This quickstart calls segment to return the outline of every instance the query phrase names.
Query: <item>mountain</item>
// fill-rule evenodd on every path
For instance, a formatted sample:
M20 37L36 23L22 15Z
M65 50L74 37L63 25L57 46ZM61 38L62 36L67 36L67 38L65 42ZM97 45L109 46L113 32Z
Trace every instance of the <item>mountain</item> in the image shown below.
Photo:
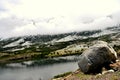
M0 39L0 57L6 58L7 56L11 56L14 61L14 58L18 57L18 59L20 59L24 57L24 59L28 59L30 57L44 58L45 57L63 56L67 55L80 54L87 48L94 43L93 42L93 41L100 40L106 41L110 43L109 44L113 46L116 45L120 45L120 25L112 27L109 27L104 29L98 30L87 31L77 32L66 33L62 34L48 35L34 35L18 37L14 37L5 39ZM11 57L10 58L7 60L11 59Z
M33 35L20 37L16 37L4 39L0 39L0 52L3 51L12 51L25 50L23 49L28 48L32 46L36 45L36 47L40 45L50 44L54 44L58 43L67 42L71 41L80 40L91 38L96 38L102 36L115 34L116 35L110 37L113 38L113 37L116 38L120 37L120 24L119 26L109 27L105 29L101 30L84 31L80 32L74 32L61 34L49 35Z

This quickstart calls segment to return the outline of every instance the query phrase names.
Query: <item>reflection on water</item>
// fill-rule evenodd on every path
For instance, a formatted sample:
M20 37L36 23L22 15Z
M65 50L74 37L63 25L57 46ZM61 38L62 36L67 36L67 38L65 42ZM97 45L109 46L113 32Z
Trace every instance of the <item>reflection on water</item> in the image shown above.
M24 64L30 65L32 64L33 66L34 62L35 61L28 61L30 62L16 63L8 64L6 65L10 67L0 68L0 80L48 80L54 76L58 74L61 74L65 72L71 71L75 71L78 67L77 62L73 61L67 62L63 62L51 64L45 65L39 65L35 66L35 65L32 67L28 67ZM75 57L74 56L70 57L72 56L69 57L66 59L70 58L71 60ZM65 56L64 58L66 58Z

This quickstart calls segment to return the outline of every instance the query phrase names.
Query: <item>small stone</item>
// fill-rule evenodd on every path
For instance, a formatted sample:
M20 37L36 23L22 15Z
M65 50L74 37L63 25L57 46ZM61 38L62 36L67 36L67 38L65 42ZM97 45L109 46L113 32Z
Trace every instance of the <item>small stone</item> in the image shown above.
M112 70L103 71L102 74L104 74L113 73L115 71L111 69Z

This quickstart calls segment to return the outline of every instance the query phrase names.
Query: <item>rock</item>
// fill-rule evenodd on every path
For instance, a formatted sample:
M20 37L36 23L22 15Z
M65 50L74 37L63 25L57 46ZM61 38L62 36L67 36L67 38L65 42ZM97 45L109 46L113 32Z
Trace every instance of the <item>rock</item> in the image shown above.
M102 74L105 75L103 74L113 73L115 71L111 69L112 70L103 71Z
M78 63L78 65L80 69L83 73L88 73L86 74L91 73L101 73L103 67L104 67L109 70L110 69L111 69L109 65L110 65L110 64L115 62L117 58L117 54L112 47L109 46L106 42L102 41L97 41L99 42L95 42L97 43L85 51L80 55L80 59Z

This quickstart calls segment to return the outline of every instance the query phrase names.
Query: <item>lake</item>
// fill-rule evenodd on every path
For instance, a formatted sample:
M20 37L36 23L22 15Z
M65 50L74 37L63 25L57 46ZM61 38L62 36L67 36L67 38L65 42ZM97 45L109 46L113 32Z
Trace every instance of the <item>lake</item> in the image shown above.
M58 61L56 62L55 60L55 64L54 62L51 64L40 64L38 65L39 62L41 63L41 61L32 61L28 61L21 63L14 63L8 64L4 67L0 67L0 80L51 80L49 79L53 78L53 76L67 72L72 71L76 71L74 70L78 69L77 61L76 60L77 56L68 56L66 57L61 57L55 58L53 58ZM62 58L63 62L59 62L59 60L61 60ZM47 63L49 61L48 59ZM64 61L65 59L65 63Z

